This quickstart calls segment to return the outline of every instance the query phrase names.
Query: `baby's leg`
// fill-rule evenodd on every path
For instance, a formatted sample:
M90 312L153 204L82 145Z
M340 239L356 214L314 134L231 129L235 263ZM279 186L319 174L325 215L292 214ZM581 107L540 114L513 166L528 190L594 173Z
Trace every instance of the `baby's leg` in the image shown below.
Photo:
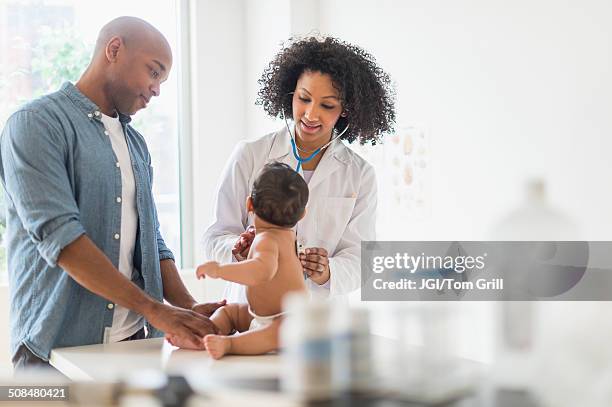
M242 332L245 322L243 316L244 312L248 315L248 305L246 304L232 303L234 304L228 304L217 309L210 319L218 329L218 335L227 335L231 334L235 331ZM250 324L250 319L247 323Z
M278 338L279 334L280 318L276 318L269 326L250 331L242 332L231 336L207 335L204 339L205 346L209 353L213 358L218 359L226 354L253 355L264 354L278 349L279 345Z

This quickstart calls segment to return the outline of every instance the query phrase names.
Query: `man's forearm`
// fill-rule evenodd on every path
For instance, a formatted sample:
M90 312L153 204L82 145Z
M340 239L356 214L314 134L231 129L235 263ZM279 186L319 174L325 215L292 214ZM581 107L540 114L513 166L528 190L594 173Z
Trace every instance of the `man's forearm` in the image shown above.
M58 264L78 283L90 291L112 302L141 314L145 315L158 303L116 269L104 253L86 236L86 235L82 235L64 248L59 255Z
M163 294L165 299L172 305L183 308L190 309L196 304L196 302L185 286L180 276L174 261L170 259L160 261L160 265L163 287Z

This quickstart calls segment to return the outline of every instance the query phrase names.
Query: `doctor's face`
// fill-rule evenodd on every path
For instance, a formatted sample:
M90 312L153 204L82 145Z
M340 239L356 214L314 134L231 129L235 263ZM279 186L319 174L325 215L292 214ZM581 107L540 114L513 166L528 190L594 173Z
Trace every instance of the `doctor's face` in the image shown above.
M333 86L331 76L320 72L305 71L298 79L292 100L293 118L296 125L296 135L301 145L316 148L330 141L333 129L342 112L342 107L338 90Z

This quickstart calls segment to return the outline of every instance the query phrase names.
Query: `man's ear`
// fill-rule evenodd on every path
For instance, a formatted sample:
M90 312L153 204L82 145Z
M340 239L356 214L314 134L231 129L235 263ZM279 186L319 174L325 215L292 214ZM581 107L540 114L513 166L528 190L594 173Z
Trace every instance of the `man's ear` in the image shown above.
M123 45L122 40L120 37L116 36L111 38L106 47L106 57L109 62L115 62L117 58L120 49Z
M248 196L246 202L246 206L247 212L254 212L254 208L251 196Z

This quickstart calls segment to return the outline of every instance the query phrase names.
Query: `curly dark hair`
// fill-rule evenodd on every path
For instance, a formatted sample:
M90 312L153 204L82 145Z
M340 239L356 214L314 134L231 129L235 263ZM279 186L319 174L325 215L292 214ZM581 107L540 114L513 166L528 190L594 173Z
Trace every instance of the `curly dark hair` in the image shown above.
M255 214L265 221L278 226L291 228L301 219L308 201L309 193L308 187L302 176L287 165L279 162L270 162L263 167L253 185L251 196Z
M343 131L347 124L351 124L341 138L351 143L357 139L362 144L379 142L382 135L392 131L395 123L395 91L389 76L376 63L374 57L361 48L332 37L327 37L321 40L315 37L301 39L292 38L286 43L264 71L258 82L261 87L258 93L256 105L262 105L267 114L280 119L283 110L288 117L292 117L292 94L299 78L305 71L320 72L331 76L333 86L338 90L343 110L347 113L347 117L340 117L335 126L337 131Z

